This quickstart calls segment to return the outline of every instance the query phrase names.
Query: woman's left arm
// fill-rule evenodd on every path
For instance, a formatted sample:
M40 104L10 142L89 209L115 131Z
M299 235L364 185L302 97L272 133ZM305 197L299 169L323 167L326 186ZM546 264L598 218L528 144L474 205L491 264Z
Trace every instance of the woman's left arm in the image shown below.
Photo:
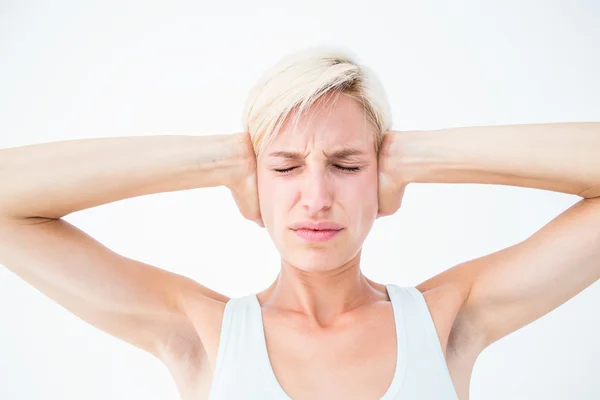
M455 286L463 296L464 302L456 320L476 332L481 340L481 350L495 341L541 317L567 301L600 279L600 122L579 122L456 128L427 131L391 131L386 147L388 156L386 176L392 176L398 187L412 182L494 184L527 187L580 195L583 199L563 212L524 241L486 256L459 264L425 282L419 287L422 291L447 284Z

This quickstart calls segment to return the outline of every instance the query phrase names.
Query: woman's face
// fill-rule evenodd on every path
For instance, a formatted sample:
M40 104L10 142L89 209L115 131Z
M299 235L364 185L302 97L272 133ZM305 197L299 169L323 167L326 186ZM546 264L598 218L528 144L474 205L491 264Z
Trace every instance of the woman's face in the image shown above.
M293 133L291 123L284 124L279 134L264 152L258 161L257 176L260 207L265 226L285 262L305 271L323 271L341 266L357 255L377 215L378 207L378 181L377 156L374 147L374 136L365 118L362 105L345 95L340 95L336 103L317 103L308 113L308 118L300 119ZM329 240L316 242L304 239L291 228L295 223L328 221L339 224L343 229ZM335 155L343 150L352 150L344 154Z

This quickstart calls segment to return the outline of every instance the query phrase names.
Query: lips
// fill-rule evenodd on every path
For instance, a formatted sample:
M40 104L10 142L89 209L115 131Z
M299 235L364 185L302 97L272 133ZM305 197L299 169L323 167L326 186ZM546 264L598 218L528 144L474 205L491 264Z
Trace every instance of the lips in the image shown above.
M301 221L291 225L290 228L293 230L302 230L323 231L338 231L343 229L343 226L335 222L331 221Z
M297 234L297 235L305 240L312 242L321 242L326 241L332 238L338 234L342 229L336 230L317 230L300 228L293 231Z

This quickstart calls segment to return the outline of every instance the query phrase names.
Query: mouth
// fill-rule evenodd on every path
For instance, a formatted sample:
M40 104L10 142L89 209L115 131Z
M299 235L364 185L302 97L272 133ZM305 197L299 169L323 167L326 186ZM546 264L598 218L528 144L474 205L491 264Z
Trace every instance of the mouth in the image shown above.
M317 230L304 228L293 230L298 236L307 241L314 242L321 242L329 240L336 236L342 229L335 230L331 229Z

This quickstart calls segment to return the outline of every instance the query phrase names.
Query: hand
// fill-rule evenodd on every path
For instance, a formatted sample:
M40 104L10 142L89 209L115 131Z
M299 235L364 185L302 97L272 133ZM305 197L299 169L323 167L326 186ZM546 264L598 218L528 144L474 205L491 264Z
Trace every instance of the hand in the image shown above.
M256 158L251 141L250 137L248 133L240 134L243 145L243 158L249 161L244 163L242 168L238 170L237 174L227 186L230 190L241 213L245 218L254 222L264 229L264 223L260 211L257 183Z
M379 209L377 214L377 218L394 214L400 208L405 190L409 182L404 180L399 172L400 162L400 157L399 144L397 140L397 132L390 131L385 134L379 153L378 170L378 180L379 184L378 191L378 197Z

